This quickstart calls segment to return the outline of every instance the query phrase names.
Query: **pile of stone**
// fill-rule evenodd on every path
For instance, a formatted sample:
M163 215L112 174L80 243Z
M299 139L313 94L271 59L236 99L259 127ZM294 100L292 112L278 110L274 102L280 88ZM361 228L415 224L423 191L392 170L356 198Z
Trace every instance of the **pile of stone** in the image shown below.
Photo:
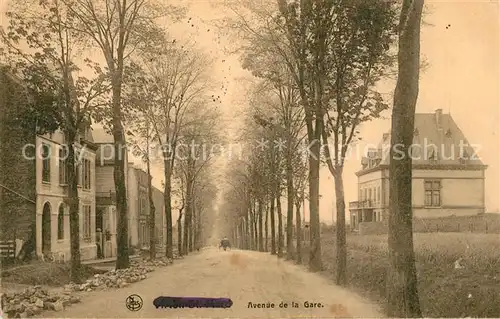
M74 291L84 291L89 292L94 290L110 288L122 288L127 286L131 283L134 283L143 280L147 278L147 273L154 271L154 268L141 265L132 265L130 268L117 270L113 270L109 271L104 274L96 274L93 278L86 280L86 282L82 284L76 284L72 283L64 286L64 290L69 292Z
M80 298L70 293L59 294L49 293L38 285L33 287L27 288L22 292L18 293L6 293L1 295L1 306L3 313L7 315L10 318L25 318L40 314L44 310L62 311L66 307L72 304L80 302Z
M71 304L80 302L80 297L73 295L73 292L90 292L96 290L112 288L122 288L139 281L146 279L148 273L153 272L155 268L167 266L173 263L172 259L164 258L158 258L154 260L145 259L138 261L133 260L130 267L126 269L115 270L111 270L103 274L95 274L93 278L87 279L85 283L81 284L70 283L64 286L64 294L58 294L50 293L38 286L26 289L21 293L7 293L1 295L1 307L4 314L11 318L19 317L24 318L40 314L44 310L62 311L63 309ZM181 259L178 257L174 257L174 259Z
M146 258L139 261L132 261L131 264L133 266L137 266L156 267L162 267L167 266L173 263L173 260L165 257L161 257L153 260Z

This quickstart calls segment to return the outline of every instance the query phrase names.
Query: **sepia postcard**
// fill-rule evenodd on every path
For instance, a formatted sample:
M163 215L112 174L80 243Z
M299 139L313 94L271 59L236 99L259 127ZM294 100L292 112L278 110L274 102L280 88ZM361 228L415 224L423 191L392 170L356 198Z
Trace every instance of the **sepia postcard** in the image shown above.
M500 318L500 136L500 33L499 0L0 0L0 318Z

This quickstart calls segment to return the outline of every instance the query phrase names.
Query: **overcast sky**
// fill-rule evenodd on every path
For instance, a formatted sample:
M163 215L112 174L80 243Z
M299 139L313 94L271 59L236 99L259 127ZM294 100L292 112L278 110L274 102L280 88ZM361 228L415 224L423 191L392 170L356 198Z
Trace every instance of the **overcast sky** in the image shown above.
M430 113L441 107L446 114L450 112L470 143L481 146L480 155L484 163L489 166L486 175L486 201L487 211L499 212L499 151L500 141L498 132L499 120L499 34L499 16L498 1L427 1L427 14L424 20L432 26L423 26L421 38L421 55L430 65L420 77L420 92L417 104L417 113ZM224 126L232 135L239 130L242 120L242 113L246 107L242 99L245 93L244 85L238 79L249 75L239 66L238 57L225 55L223 48L228 45L228 39L215 33L213 27L203 21L225 17L223 12L213 1L177 0L178 2L191 7L187 18L171 28L172 35L180 39L184 37L195 39L200 48L217 58L212 77L227 86L227 95L221 95L222 91L214 93L222 96L221 108L224 115ZM321 200L320 217L322 221L331 222L334 203L334 193L333 182L326 167L321 174ZM380 140L383 133L390 130L390 110L383 115L387 118L364 124L361 128L362 147L368 143L377 144ZM346 202L357 200L357 180L354 174L361 166L358 158L347 159L344 175ZM395 85L392 81L379 85L380 92L386 93L389 103ZM156 186L160 187L162 173L161 166L154 169L154 179ZM226 165L221 159L218 169L221 176ZM6 0L0 0L0 4L5 11Z
M423 27L421 38L421 54L430 66L421 74L420 85L420 92L417 104L417 113L430 113L441 107L444 113L450 113L464 133L470 144L481 145L480 154L481 158L488 167L486 175L486 205L488 211L499 211L499 159L500 138L498 134L499 118L499 73L499 19L498 1L426 1L427 7L425 20L427 25ZM321 175L321 221L331 222L334 203L334 193L333 182L327 169L323 168ZM390 130L390 110L384 114L387 119L374 121L363 125L361 132L364 143L360 144L362 150L365 144L378 144L383 133ZM223 103L227 119L230 119L234 129L239 129L235 123L242 108L241 97L245 92L237 84L233 82ZM248 74L240 68L236 57L222 56L214 72L214 77L236 79ZM344 176L346 191L346 202L357 200L357 179L354 173L361 167L357 157L347 160ZM206 20L222 16L220 8L214 7L212 1L191 1L191 19ZM220 48L226 43L224 38L219 39L215 36L208 36L204 27L200 27L200 32L193 32L198 42L213 52L221 52ZM388 82L380 85L380 92L387 93L389 103L396 83ZM193 28L186 22L185 26L181 24L175 30L179 36Z

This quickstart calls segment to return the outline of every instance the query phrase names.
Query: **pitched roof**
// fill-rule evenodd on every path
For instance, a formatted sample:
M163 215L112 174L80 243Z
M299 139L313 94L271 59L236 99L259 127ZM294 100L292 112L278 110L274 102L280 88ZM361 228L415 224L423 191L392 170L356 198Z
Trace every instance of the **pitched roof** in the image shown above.
M92 125L92 133L94 141L94 143L103 144L114 143L114 139L112 135L105 130L102 126L96 125Z
M437 149L437 156L438 162L434 165L447 165L460 164L460 157L468 157L467 164L476 165L484 165L475 150L470 144L463 133L450 114L440 114L440 117L435 113L417 113L415 116L415 128L413 140L414 147L412 151L413 164L429 164L429 158ZM389 165L389 159L390 143L391 135L388 131L383 137L377 148L376 155L370 158L374 159L379 158L381 162L377 165ZM361 162L367 162L366 157ZM470 158L473 154L475 158ZM437 122L439 117L440 124Z

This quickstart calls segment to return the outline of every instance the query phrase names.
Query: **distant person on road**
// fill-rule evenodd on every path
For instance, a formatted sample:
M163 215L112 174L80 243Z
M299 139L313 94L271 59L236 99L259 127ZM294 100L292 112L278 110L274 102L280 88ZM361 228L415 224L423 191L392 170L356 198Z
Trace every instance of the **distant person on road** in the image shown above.
M226 237L225 237L221 240L219 248L220 250L221 246L225 251L228 248L230 248L230 243L228 238Z

